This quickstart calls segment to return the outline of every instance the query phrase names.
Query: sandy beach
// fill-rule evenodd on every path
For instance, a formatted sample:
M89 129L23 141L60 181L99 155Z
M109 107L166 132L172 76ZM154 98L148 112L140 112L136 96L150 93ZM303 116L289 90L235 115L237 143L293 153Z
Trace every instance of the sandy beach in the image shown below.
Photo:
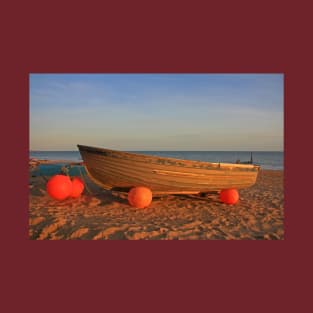
M103 190L86 179L87 187L79 198L60 201L50 198L45 187L47 178L34 174L33 170L40 162L31 159L29 175L29 238L33 240L105 240L109 239L126 240L218 240L222 239L231 240L280 240L284 239L283 171L261 170L255 185L247 189L239 190L240 200L236 205L227 205L220 202L218 194L196 195L173 195L154 197L151 206L145 209L138 209L131 207L128 203L126 194Z

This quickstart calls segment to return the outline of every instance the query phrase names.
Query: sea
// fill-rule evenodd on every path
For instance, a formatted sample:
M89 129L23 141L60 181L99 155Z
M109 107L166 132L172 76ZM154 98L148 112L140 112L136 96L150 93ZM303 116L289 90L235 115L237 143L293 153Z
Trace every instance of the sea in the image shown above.
M130 152L144 154L181 159L201 161L212 162L236 163L239 159L241 162L250 161L251 153L250 151L127 151ZM262 169L280 170L284 170L284 153L276 151L252 151L253 163L261 166ZM79 151L30 151L30 158L35 158L43 160L55 160L78 161L82 161Z

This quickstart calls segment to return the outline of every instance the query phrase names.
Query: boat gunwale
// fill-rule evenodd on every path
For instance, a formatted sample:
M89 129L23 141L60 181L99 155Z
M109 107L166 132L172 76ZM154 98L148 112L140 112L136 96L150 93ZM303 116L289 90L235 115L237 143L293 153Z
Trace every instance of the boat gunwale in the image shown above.
M187 165L193 165L206 166L218 169L238 169L252 171L260 171L260 165L250 164L224 163L222 162L210 162L193 160L179 159L168 157L162 157L153 155L141 154L110 149L90 146L82 145L78 144L77 146L80 152L81 151L92 153L92 151L113 153L120 156L124 155L130 157L138 157L144 159L151 159L156 161L159 160L177 162L182 162Z

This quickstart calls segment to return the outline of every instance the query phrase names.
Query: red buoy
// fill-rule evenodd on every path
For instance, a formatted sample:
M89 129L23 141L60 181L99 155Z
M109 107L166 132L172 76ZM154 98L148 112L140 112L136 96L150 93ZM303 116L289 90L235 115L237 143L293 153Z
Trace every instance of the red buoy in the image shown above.
M225 189L220 192L220 199L223 203L230 204L236 204L239 199L239 194L237 190L238 189L231 188L233 189Z
M63 200L65 199L71 194L72 190L72 183L69 177L65 175L54 175L54 176L50 178L47 184L46 188L49 195L53 198L59 200Z
M80 196L84 189L84 184L82 180L78 177L74 177L72 180L72 191L70 195L70 197L76 198Z
M147 207L151 204L152 200L152 192L149 188L145 187L135 187L131 189L128 194L128 200L131 206L138 208L143 208Z

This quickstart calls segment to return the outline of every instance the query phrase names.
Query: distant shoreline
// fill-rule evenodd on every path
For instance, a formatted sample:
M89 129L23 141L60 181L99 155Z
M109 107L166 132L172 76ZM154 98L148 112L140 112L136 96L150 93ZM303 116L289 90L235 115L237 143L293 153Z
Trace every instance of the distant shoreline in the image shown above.
M51 160L35 158L29 158L29 167L35 167L41 165L50 165L67 164L72 165L83 166L84 164L85 163L81 160L82 161L72 160ZM260 171L284 171L284 169L272 169L262 168L262 165Z

